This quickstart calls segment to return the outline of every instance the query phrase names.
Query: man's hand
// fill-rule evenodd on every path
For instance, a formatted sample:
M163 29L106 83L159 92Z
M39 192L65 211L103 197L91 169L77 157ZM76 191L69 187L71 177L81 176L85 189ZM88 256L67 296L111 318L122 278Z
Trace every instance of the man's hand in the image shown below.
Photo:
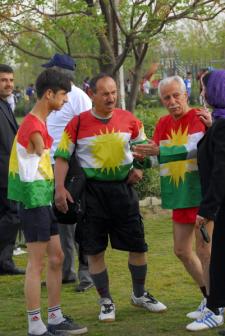
M145 157L150 156L155 156L159 155L159 147L154 141L150 140L148 140L148 144L138 144L132 147L133 155L136 158L134 159L143 160Z
M196 217L196 228L201 228L199 227L203 224L204 225L206 225L209 220L208 219L198 215Z
M68 207L67 200L71 202L72 203L74 203L74 201L71 195L67 189L66 190L64 186L59 187L58 185L55 190L55 204L58 210L64 213L65 213L68 211Z
M212 118L211 114L208 110L202 109L196 113L199 117L199 118L207 128L211 127L212 123Z
M143 171L139 169L138 169L135 168L131 170L128 177L127 183L130 184L134 184L139 182L143 177Z

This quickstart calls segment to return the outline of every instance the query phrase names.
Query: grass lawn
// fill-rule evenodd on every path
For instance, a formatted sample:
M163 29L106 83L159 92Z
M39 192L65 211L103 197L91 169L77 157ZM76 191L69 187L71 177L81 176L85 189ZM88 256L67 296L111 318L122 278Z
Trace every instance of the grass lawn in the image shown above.
M97 318L99 312L99 308L97 304L98 298L94 289L84 293L74 293L74 285L64 285L62 291L62 304L64 313L76 318L78 322L88 326L90 336L144 336L177 336L190 335L209 336L217 334L217 330L213 330L195 333L185 331L185 325L191 321L185 315L199 304L201 297L200 292L189 276L184 270L181 264L173 254L172 241L172 233L170 215L164 212L152 213L146 211L143 213L145 222L146 239L149 245L148 262L148 274L146 288L160 300L168 306L168 311L164 313L158 314L148 312L130 305L130 299L131 285L130 276L127 267L127 253L117 251L113 251L109 248L107 252L107 261L110 278L111 290L117 309L116 322L108 324L100 323ZM0 336L23 336L27 335L27 324L24 301L23 290L23 276L0 276ZM42 288L42 314L44 319L46 319L46 288ZM26 255L15 257L16 264L24 267L26 263Z

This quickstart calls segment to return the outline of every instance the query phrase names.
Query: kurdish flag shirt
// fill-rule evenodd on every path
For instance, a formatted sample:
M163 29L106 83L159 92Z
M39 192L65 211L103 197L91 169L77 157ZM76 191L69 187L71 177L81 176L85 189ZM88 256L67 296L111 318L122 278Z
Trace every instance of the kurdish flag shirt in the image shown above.
M115 109L110 119L106 123L95 117L90 111L84 112L80 115L80 124L78 132L77 141L76 154L84 171L87 178L102 181L120 181L125 179L133 165L133 156L130 148L134 144L146 142L146 136L144 132L143 124L131 113L125 110ZM54 157L61 157L68 160L73 152L75 144L78 121L78 117L76 115L67 125L62 136Z
M190 109L184 116L177 120L174 120L171 115L164 116L159 121L156 126L155 132L152 139L160 146L160 153L159 157L162 204L162 208L172 209L187 208L199 206L201 199L201 190L197 164L197 143L203 136L205 132L205 127L196 114L197 110L195 109Z
M52 168L50 160L50 148L52 143L52 139L49 135L47 131L46 125L35 116L29 113L24 119L15 138L11 153L9 167L8 198L22 203L25 208L33 208L43 206L47 206L51 204L53 196L54 181ZM31 134L39 131L43 139L45 148L41 156L34 153L28 153L27 150Z

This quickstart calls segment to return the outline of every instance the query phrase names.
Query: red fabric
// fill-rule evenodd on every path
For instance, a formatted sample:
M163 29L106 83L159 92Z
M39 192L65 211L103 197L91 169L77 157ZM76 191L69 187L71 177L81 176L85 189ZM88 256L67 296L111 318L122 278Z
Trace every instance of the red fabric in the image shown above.
M51 147L53 140L51 136L48 133L47 129L46 124L36 117L36 116L29 113L24 119L20 127L19 128L17 141L24 147L27 148L32 133L34 133L39 132L41 135L43 139L45 147L45 149L49 149Z
M191 207L193 208L175 209L173 210L172 214L172 218L174 222L182 224L194 224L196 220L196 217L198 213L199 207Z
M166 140L170 134L172 129L177 132L180 127L181 127L182 133L184 132L187 126L188 126L188 134L192 134L198 132L204 132L205 134L205 125L200 121L199 116L196 115L197 109L190 109L184 116L177 120L174 119L171 115L167 115L161 118L160 119L156 126L155 133L154 131L153 139L158 146L161 140Z
M90 111L83 112L80 116L80 122L82 126L79 130L78 139L80 139L100 135L106 132L122 132L131 134L131 140L135 139L139 134L140 130L143 126L142 122L135 117L131 112L125 110L119 109L114 109L111 119L104 125L100 120L93 116ZM76 137L76 132L78 121L78 116L74 116L64 129L70 136L74 144ZM84 126L87 125L87 127ZM88 126L91 125L91 127Z

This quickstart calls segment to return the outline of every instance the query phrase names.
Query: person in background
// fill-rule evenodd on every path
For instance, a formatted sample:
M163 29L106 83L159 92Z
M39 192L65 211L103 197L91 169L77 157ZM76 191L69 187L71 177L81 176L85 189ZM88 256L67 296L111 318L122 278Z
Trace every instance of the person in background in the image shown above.
M219 307L225 307L225 269L224 265L225 257L225 168L225 70L214 70L203 75L201 79L202 91L202 95L207 104L212 107L212 112L213 122L212 126L198 144L198 163L202 189L202 199L196 220L196 226L199 228L202 224L208 230L208 223L214 220L214 226L210 267L210 287L208 296L206 306L201 315L197 320L187 326L187 330L194 331L199 331L217 327L224 323L223 310L225 309ZM220 331L219 335L225 335L225 331Z
M186 79L185 77L184 81L186 88L187 95L188 97L188 101L190 101L191 92L192 82L192 76L191 72L188 71L186 75Z
M71 90L68 94L68 102L64 105L60 111L54 111L47 117L47 126L49 134L53 137L53 144L51 150L51 161L54 165L54 153L59 143L61 136L66 125L74 116L79 114L84 111L90 110L92 106L91 100L83 90L75 86L74 81L74 73L76 65L73 59L68 55L55 54L48 63L42 65L46 68L52 68L69 77L72 83ZM78 279L75 270L75 250L77 251L79 264L78 271L79 284L75 287L75 291L82 292L94 286L89 274L87 258L82 252L79 247L75 242L75 238L76 224L72 225L59 224L59 230L62 248L65 256L63 266L63 276L62 281L64 284L74 282Z
M140 214L137 194L132 185L138 182L142 177L144 165L134 162L130 146L137 142L144 142L146 138L142 124L132 113L115 107L117 102L117 87L113 78L106 74L99 74L90 81L90 94L94 106L92 110L81 113L80 119L76 116L68 123L55 154L56 159L55 170L56 185L55 204L60 211L64 212L68 211L67 199L72 201L69 191L65 189L64 184L66 173L68 169L68 162L74 147L78 119L80 121L76 152L81 165L87 178L85 194L87 211L84 219L79 228L81 245L88 257L89 270L100 298L100 309L99 320L105 322L115 320L115 306L110 291L108 273L105 262L105 254L109 237L113 248L129 252L128 264L132 279L133 291L131 295L132 304L153 312L161 312L166 310L166 306L157 300L145 290L145 281L147 273L147 263L146 256L147 246L144 236L144 228Z
M35 93L34 84L32 83L27 87L26 92L26 94L28 97L30 103L34 102L35 100Z
M128 96L131 92L131 82L129 78L126 80L125 87L125 91Z
M90 81L89 77L86 77L83 82L82 86L82 90L87 94L88 94L89 86L89 81Z
M169 114L160 118L155 128L153 139L149 141L149 145L139 145L135 146L134 151L144 156L149 155L157 155L160 166L160 179L161 185L162 207L168 209L172 209L174 249L175 254L181 261L187 271L198 285L203 297L202 301L196 311L188 313L187 317L194 319L200 317L205 307L209 284L208 276L211 248L211 244L202 241L201 233L195 225L196 217L201 199L201 189L197 163L197 143L203 136L206 130L205 125L211 126L211 116L207 111L190 108L188 104L188 97L185 85L183 79L178 76L171 76L160 81L158 89L161 100L163 104L167 109ZM213 226L213 222L208 222L207 227L210 237L212 234ZM193 243L195 237L196 252L193 248Z
M18 204L15 202L7 199L8 177L8 169L10 153L18 127L17 123L10 106L7 101L7 100L12 94L14 86L14 76L13 69L9 66L5 64L0 64L0 275L18 275L25 274L25 271L16 267L13 260L13 252L15 245L16 239L20 224L18 213Z
M63 315L60 304L60 297L62 274L63 252L61 248L57 222L51 206L54 188L54 178L50 158L50 149L53 139L49 136L46 125L46 117L54 110L60 110L67 101L67 93L71 88L70 80L65 76L54 70L49 69L42 72L38 77L36 83L36 87L38 100L21 124L14 142L10 158L9 171L8 198L21 203L21 207L20 216L24 235L26 240L28 255L24 290L26 301L28 321L28 336L50 336L57 335L62 336L68 333L78 335L82 334L87 332L87 328L78 325L70 318ZM48 258L47 275L48 305L48 326L45 325L41 317L40 303L41 285L41 274L44 267L46 253Z

